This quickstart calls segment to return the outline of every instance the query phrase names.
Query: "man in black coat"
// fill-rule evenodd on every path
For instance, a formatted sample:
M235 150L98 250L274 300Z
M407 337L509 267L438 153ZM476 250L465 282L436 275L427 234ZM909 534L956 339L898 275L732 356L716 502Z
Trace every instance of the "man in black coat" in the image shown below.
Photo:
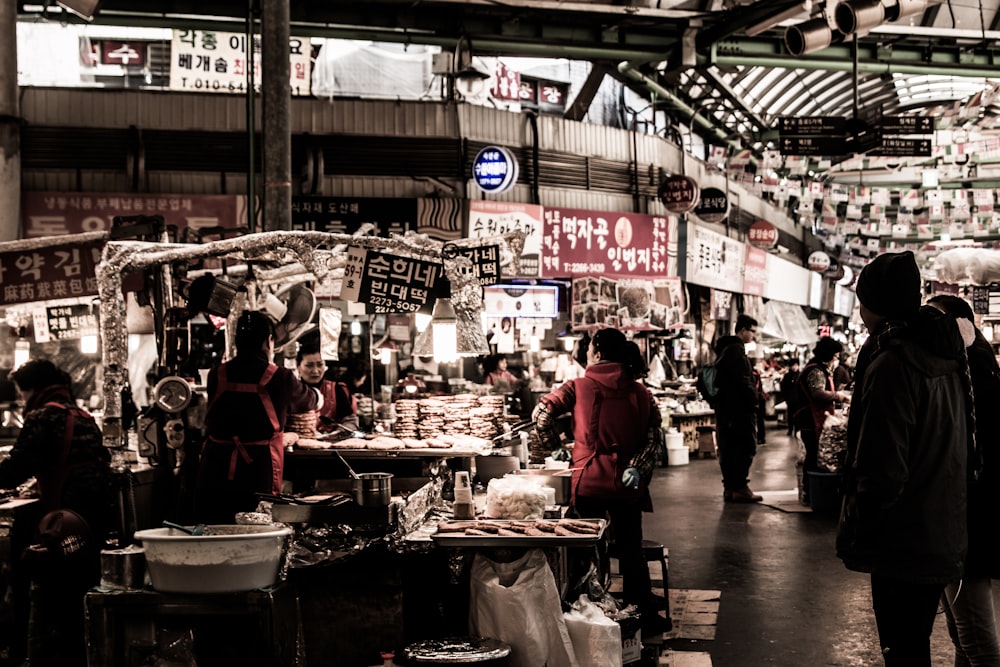
M922 280L912 252L881 254L861 271L856 289L861 315L871 335L859 354L848 426L848 447L844 484L845 497L837 539L838 555L849 569L870 573L873 608L886 667L930 667L930 637L944 585L962 578L967 541L966 526L967 461L975 443L970 437L972 402L964 345L954 318L929 307L920 308Z
M749 472L757 447L757 421L758 393L753 376L753 369L745 351L745 345L753 341L757 330L757 320L741 313L736 320L734 336L725 336L716 341L716 383L718 387L718 394L715 400L716 428L719 461L724 489L724 502L759 502L763 499L749 488Z

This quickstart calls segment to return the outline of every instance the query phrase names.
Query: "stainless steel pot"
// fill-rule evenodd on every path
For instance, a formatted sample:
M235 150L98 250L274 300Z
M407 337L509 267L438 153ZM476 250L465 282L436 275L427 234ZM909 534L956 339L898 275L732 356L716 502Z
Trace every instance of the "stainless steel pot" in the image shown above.
M358 505L364 507L385 507L390 504L391 496L391 473L374 472L372 473L360 473L356 475L353 482L354 498Z

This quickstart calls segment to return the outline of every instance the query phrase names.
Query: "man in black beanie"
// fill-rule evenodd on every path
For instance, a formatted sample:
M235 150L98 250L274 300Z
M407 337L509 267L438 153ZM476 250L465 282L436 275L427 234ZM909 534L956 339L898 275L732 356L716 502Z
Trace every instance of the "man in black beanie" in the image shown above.
M962 339L954 319L921 305L921 277L912 252L880 255L861 271L856 289L861 315L870 335L859 355L847 434L848 446L843 485L845 496L837 539L837 552L848 569L870 573L872 600L883 657L887 667L930 667L930 638L939 600L946 583L961 579L966 546L966 470L971 426L970 394Z

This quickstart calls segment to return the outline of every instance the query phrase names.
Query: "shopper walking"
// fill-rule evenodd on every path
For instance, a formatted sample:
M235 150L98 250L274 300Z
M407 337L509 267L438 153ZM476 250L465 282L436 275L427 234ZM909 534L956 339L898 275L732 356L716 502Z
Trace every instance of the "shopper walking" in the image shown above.
M972 405L963 342L954 319L933 308L920 308L921 277L912 252L881 254L862 270L856 288L861 316L871 334L859 357L855 378L856 386L848 423L848 447L844 484L845 497L837 540L838 555L849 569L870 573L872 601L882 652L886 667L930 667L930 634L944 586L961 578L966 551L966 475Z
M660 417L653 396L638 380L646 375L646 367L637 346L616 329L602 329L595 333L589 344L585 377L568 381L552 392L541 398L534 412L536 427L543 444L553 450L561 446L555 418L572 412L574 437L571 490L571 506L584 518L609 518L623 581L624 602L638 606L642 615L643 634L661 634L668 629L668 621L658 614L664 603L652 597L648 568L642 554L642 511L653 511L648 486L660 448Z
M976 442L981 455L982 469L977 479L968 485L968 551L962 581L946 584L942 601L949 633L956 650L955 667L1000 667L1000 645L998 641L991 578L1000 578L1000 544L995 527L996 518L1000 513L1000 410L1000 369L991 344L974 324L973 310L967 301L953 295L940 295L929 299L928 304L956 317L967 351L975 401Z
M756 452L758 393L753 376L753 370L745 351L745 345L755 340L758 322L745 314L740 314L736 320L734 336L725 336L716 341L716 383L718 391L714 406L715 411L718 454L724 490L724 502L760 502L763 497L754 493L749 486L749 470Z
M813 355L802 372L797 386L798 396L794 422L805 449L805 458L803 464L803 473L805 481L802 502L807 505L809 501L808 473L820 471L817 464L819 441L827 415L834 413L838 402L848 400L850 395L836 391L832 374L843 346L840 342L828 337L823 337L818 340L813 350Z

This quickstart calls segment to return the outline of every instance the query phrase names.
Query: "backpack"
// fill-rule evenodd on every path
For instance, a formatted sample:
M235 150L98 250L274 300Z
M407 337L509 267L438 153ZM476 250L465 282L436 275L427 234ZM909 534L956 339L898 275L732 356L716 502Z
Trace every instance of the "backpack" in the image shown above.
M718 396L719 388L716 382L717 369L715 363L707 363L699 370L696 384L696 388L705 400L713 407Z
M702 366L698 373L696 388L703 398L714 408L719 394L719 386L717 380L717 364L725 353L724 349L714 363L707 363Z

